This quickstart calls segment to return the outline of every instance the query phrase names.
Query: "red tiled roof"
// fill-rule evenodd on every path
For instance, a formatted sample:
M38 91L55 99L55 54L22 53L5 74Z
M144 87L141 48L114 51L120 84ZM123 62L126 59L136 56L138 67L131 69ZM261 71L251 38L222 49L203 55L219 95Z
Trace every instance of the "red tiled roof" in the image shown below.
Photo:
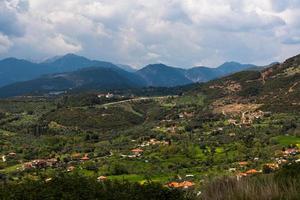
M132 149L131 152L138 153L144 152L143 151L143 150L138 148L136 149Z
M185 181L181 182L171 182L167 184L168 187L177 188L186 188L191 187L195 185L195 183L188 181Z
M253 174L260 173L255 169L251 169L245 172L247 174Z

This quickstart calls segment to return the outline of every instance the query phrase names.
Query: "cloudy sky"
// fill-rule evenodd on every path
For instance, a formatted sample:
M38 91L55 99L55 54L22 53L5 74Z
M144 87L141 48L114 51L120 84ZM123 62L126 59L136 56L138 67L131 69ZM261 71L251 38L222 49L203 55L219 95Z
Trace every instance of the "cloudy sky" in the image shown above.
M12 56L34 60L41 60L53 56L74 53L97 59L132 65L138 68L146 64L161 62L175 66L188 67L197 65L216 66L225 61L237 61L245 63L264 64L274 61L281 61L286 58L300 53L300 0L164 0L0 0L0 58Z

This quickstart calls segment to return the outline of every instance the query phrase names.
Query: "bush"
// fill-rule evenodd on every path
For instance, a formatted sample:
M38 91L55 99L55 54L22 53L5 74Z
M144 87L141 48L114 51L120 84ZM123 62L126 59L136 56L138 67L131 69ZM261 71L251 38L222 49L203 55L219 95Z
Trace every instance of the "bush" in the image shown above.
M121 182L112 182L108 181L104 182L97 182L95 178L89 178L74 174L76 175L59 174L50 181L46 182L42 180L35 181L31 180L26 180L23 182L18 184L13 182L4 183L0 183L0 199L3 200L42 200L93 200L97 199L106 200L138 200L142 199L151 200L161 199L166 200L186 200L184 191L176 190L172 190L162 186L160 184L148 182L142 185L137 183Z

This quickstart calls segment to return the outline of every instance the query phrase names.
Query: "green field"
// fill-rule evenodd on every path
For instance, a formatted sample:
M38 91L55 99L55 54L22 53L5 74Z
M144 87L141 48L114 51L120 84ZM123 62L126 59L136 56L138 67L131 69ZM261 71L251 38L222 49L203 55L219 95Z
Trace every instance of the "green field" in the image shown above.
M280 145L286 146L289 145L294 144L299 146L300 144L300 137L294 136L279 136L277 137L276 138L276 139Z

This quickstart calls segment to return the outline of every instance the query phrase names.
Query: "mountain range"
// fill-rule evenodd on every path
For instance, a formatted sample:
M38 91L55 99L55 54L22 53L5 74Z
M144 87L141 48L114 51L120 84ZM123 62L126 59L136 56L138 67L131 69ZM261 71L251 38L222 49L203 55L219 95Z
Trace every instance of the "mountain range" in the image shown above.
M153 86L154 87L171 87L189 84L197 82L205 82L233 73L244 70L258 68L254 65L248 64L242 64L235 62L227 62L217 68L201 67L195 67L187 69L169 66L162 64L150 64L139 70L135 70L127 65L115 64L108 62L95 60L91 60L87 58L73 54L68 54L64 56L59 56L52 58L40 63L35 63L25 60L13 58L8 58L0 61L0 97L5 97L36 93L45 93L53 91L90 89L97 90L105 90L129 88L137 88Z

